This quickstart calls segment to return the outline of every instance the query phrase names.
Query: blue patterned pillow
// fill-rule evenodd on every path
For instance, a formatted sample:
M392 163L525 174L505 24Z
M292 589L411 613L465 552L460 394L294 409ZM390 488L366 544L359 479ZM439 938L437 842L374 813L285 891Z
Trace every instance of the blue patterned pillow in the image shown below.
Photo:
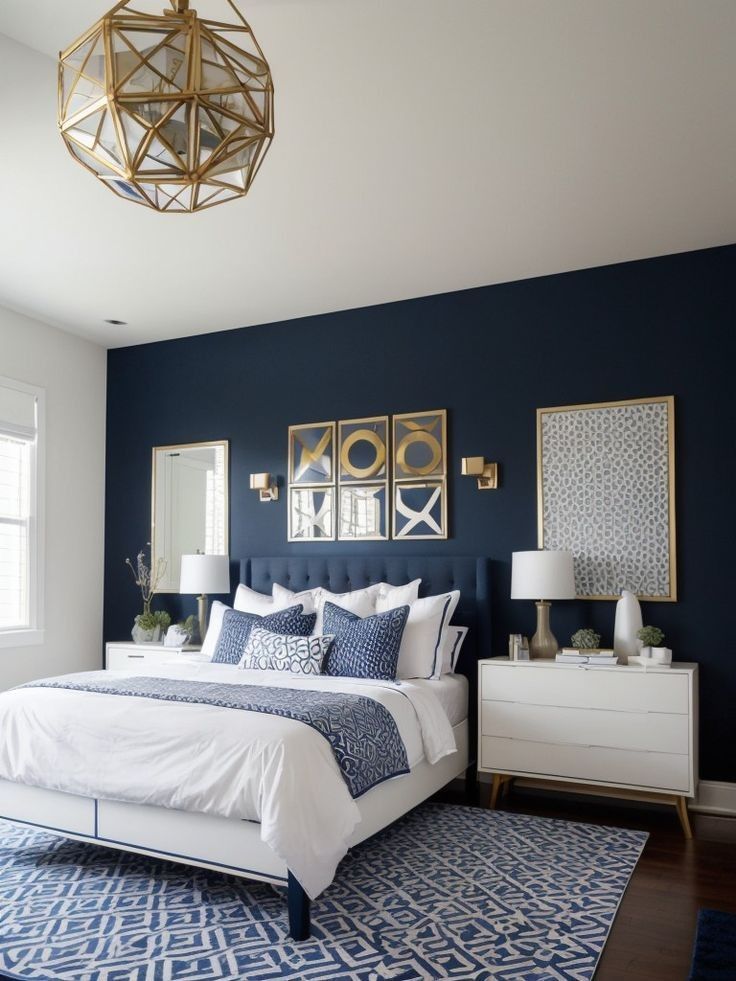
M303 615L303 608L301 604L264 616L227 609L224 614L222 627L212 659L212 663L238 664L243 656L252 627L256 624L260 627L278 633L303 636L310 636L316 620L316 614Z
M409 606L402 606L364 619L327 601L324 606L323 630L335 638L327 656L322 672L329 675L386 680L395 680L401 640L409 613Z
M333 640L329 635L300 636L277 634L264 629L259 626L253 626L246 644L240 667L244 669L259 670L273 670L312 675L320 675L324 658Z

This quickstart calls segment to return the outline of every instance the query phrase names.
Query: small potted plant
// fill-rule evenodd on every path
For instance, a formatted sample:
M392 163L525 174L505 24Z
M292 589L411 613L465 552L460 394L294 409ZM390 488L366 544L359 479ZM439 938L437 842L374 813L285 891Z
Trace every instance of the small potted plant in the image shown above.
M571 639L572 647L582 650L594 650L599 649L602 636L590 628L581 628L572 635Z
M127 557L125 563L131 570L135 583L140 589L143 602L143 612L135 617L131 635L135 643L150 643L159 641L171 622L170 615L164 611L151 611L151 602L165 574L166 568L166 560L158 558L155 570L146 563L145 551L141 550L136 557L136 566Z
M654 663L665 665L670 665L672 658L672 651L665 647L661 646L665 636L663 631L655 626L647 625L638 630L637 635L642 644L640 655L642 658L649 659Z

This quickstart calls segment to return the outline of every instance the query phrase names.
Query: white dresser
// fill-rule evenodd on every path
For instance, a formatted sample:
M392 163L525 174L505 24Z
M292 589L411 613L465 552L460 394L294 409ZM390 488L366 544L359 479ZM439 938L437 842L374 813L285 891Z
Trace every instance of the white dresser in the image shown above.
M195 646L177 647L165 647L161 644L136 644L132 642L111 642L106 644L105 655L105 670L116 670L135 671L142 674L153 673L164 663L181 658L191 661L209 660L198 653L200 648Z
M551 780L585 792L642 798L675 805L686 836L691 836L685 798L694 797L697 789L697 664L676 662L670 669L647 669L636 666L607 666L567 665L549 661L512 662L503 657L479 661L479 771L493 774L491 807L495 806L500 787L515 776Z

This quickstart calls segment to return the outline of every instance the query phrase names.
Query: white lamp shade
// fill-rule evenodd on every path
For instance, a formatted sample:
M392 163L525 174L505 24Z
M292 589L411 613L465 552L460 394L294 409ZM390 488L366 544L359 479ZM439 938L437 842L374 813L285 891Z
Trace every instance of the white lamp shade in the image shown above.
M230 592L229 555L208 555L197 554L193 555L181 555L180 594L225 594Z
M568 551L552 551L537 550L533 551L514 552L512 556L512 572L511 599L553 600L575 598L576 594L572 553Z

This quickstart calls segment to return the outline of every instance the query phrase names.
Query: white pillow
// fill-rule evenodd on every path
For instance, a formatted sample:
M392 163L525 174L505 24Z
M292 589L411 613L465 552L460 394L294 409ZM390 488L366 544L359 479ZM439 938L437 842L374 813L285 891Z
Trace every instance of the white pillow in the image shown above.
M325 603L329 602L363 618L373 615L376 611L376 603L380 590L381 584L377 583L361 589L351 591L341 594L335 594L323 588L320 592L317 608L317 618L314 633L320 635L323 631L323 615Z
M421 678L427 679L439 676L442 662L442 647L446 631L460 598L460 592L456 590L443 594L421 598L410 604L410 610L402 639L397 670L397 679Z
M375 607L377 613L385 612L399 606L410 605L418 599L418 593L422 579L417 579L409 583L401 586L393 586L388 583L381 583Z
M263 616L275 611L280 608L275 606L273 597L256 591L243 584L239 584L234 599L233 608L238 611Z
M201 654L211 659L215 651L221 630L225 611L230 609L227 605L219 601L215 601L211 604L208 624L205 637L202 644Z
M461 649L468 632L467 627L450 624L445 633L442 646L442 652L441 673L444 674L454 672ZM436 671L434 677L438 676Z
M273 598L286 607L299 603L303 604L305 613L316 612L317 617L312 635L321 635L323 631L323 619L324 603L330 602L363 618L371 615L376 612L376 601L382 586L387 584L376 583L362 589L336 594L322 587L297 593L275 583L273 587ZM311 600L312 606L308 605L307 600Z
M275 582L272 587L272 596L274 604L273 610L285 609L289 607L300 603L303 607L303 613L308 615L316 612L318 607L318 599L321 592L321 587L295 592Z

